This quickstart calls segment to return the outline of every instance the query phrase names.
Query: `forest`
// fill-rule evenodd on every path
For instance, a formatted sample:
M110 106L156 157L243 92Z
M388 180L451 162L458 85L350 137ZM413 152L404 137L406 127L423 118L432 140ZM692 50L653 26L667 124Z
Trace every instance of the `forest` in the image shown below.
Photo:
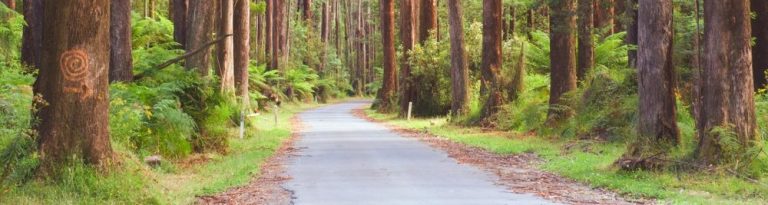
M279 155L300 129L295 117L308 110L353 99L372 99L363 114L374 120L414 132L425 133L500 156L535 155L537 168L594 189L607 190L637 203L684 204L765 204L768 199L768 77L768 0L251 0L0 0L0 165L0 204L174 204L207 203L200 198L255 183L271 157Z

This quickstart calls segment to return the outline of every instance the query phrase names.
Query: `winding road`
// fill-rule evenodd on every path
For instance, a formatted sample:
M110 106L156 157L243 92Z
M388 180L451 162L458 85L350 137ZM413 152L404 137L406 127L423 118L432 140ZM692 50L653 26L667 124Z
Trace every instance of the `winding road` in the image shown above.
M285 169L290 179L283 184L283 188L291 192L291 204L327 204L332 205L355 204L439 204L443 205L454 204L554 204L533 195L511 193L502 186L494 183L496 176L469 165L460 164L445 153L415 139L402 136L382 125L370 122L353 115L352 110L370 105L368 101L355 101L346 103L331 105L302 113L299 117L303 127L295 147L299 149L287 162Z

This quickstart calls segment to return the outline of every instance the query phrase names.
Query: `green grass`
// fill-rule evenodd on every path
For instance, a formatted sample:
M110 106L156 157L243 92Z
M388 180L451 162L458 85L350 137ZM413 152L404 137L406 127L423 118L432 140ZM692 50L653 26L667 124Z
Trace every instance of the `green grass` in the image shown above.
M132 152L124 148L118 143L112 143L116 153L123 158L123 162L107 174L103 174L93 168L85 166L81 163L71 166L64 170L61 179L52 180L37 179L14 186L3 187L0 197L0 204L188 204L194 202L196 196L209 195L227 190L228 188L245 185L260 173L261 164L274 154L284 140L291 136L291 127L290 118L296 113L317 105L288 105L281 108L277 126L275 126L272 112L253 117L253 128L246 131L248 133L245 139L230 138L229 151L226 155L214 154L207 154L208 161L187 166L182 166L182 160L174 162L166 162L158 168L150 168L142 163Z
M643 197L656 199L663 203L680 204L766 204L768 200L768 186L749 182L726 173L718 174L709 174L693 172L678 172L674 171L660 172L641 171L633 172L620 171L612 164L625 152L626 144L617 142L599 142L570 140L558 138L535 136L528 136L518 133L495 131L484 131L478 128L470 127L461 127L447 123L446 118L416 119L409 121L398 118L394 115L377 113L371 110L365 112L371 117L401 128L425 131L432 134L470 146L482 148L498 154L534 153L541 157L544 161L540 168L583 183L593 187L600 187L609 189L633 198ZM766 184L766 179L760 183Z

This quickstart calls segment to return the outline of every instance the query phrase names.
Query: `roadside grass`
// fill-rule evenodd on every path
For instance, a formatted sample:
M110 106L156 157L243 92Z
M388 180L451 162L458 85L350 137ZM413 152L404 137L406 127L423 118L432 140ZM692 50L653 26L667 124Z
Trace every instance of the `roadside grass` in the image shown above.
M194 202L195 197L214 194L235 187L244 185L259 174L261 164L275 153L281 144L292 135L290 119L299 112L319 105L316 104L289 104L281 107L277 125L275 126L273 113L264 113L252 118L252 128L246 131L247 135L244 139L230 138L229 151L226 155L215 154L195 155L177 161L165 162L157 168L151 168L146 165L134 154L119 143L113 143L113 147L122 160L120 164L107 174L102 174L94 168L77 163L67 168L59 179L33 179L26 183L20 183L2 188L0 195L0 204L189 204Z
M414 119L407 121L392 114L381 114L371 110L365 110L366 114L370 117L400 128L422 131L470 146L477 147L499 154L535 153L544 160L540 168L594 187L612 190L631 198L652 198L663 204L766 204L768 200L768 188L764 179L758 183L750 182L727 173L709 173L682 171L645 171L627 172L618 170L613 164L625 151L627 144L619 142L596 142L589 140L575 140L551 137L536 136L532 134L484 130L473 127L464 127L447 123L447 118Z

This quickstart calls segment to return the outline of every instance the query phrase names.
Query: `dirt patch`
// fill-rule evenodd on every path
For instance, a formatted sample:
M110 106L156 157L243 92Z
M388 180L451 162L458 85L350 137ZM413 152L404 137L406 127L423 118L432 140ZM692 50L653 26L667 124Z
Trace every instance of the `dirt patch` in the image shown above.
M588 186L552 173L542 171L537 167L544 162L534 154L503 155L492 153L483 149L462 144L421 131L400 128L389 124L382 123L404 136L415 138L432 146L447 152L449 156L461 163L473 165L497 176L496 183L507 187L509 191L516 193L533 194L552 201L571 204L654 204L653 200L627 198L613 192L602 189L593 189ZM356 109L352 113L361 118L374 122L382 122L368 117L362 109Z
M252 181L246 186L234 188L222 193L212 196L207 196L199 197L196 204L251 204L274 205L280 205L291 204L292 193L282 187L283 182L291 179L287 174L283 165L286 161L298 151L292 144L298 139L302 129L302 125L298 117L291 118L292 130L292 134L291 138L285 141L272 157L267 160L262 166L261 173L256 179Z

